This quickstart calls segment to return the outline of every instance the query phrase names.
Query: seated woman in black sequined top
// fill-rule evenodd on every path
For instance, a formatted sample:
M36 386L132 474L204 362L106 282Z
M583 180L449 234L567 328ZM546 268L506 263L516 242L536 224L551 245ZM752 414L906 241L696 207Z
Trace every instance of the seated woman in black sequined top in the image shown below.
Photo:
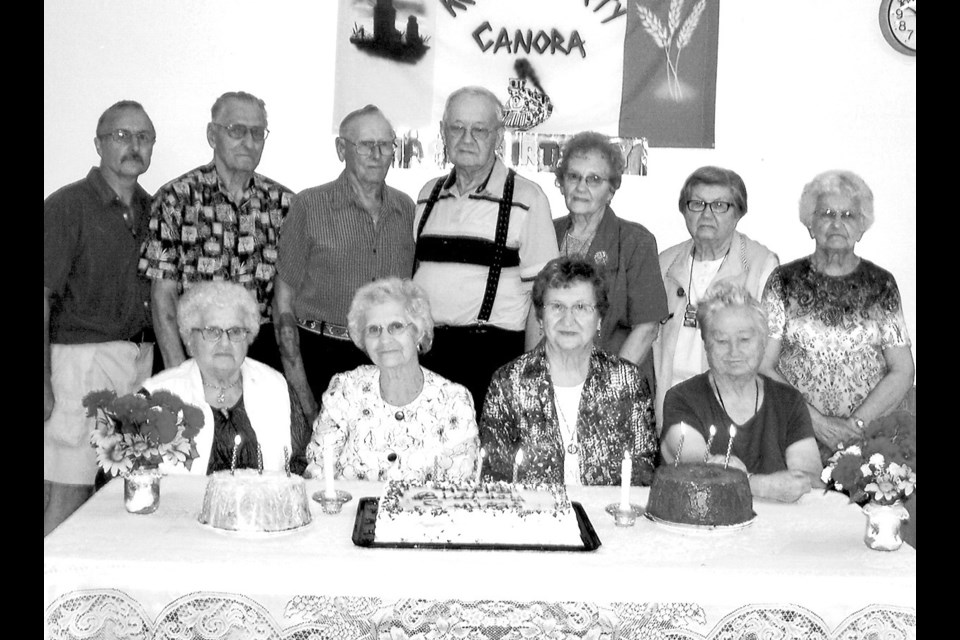
M637 365L595 346L608 302L606 283L593 261L577 257L562 257L549 262L538 275L533 286L532 301L545 337L538 346L498 370L492 378L480 421L481 446L486 454L482 474L497 480L511 480L518 449L523 452L517 480L523 483L545 482L572 485L608 485L621 483L621 469L625 451L632 456L631 485L650 484L656 450L652 391Z
M259 331L259 310L253 297L242 285L226 282L204 282L193 285L181 298L178 307L178 327L190 359L147 380L143 386L148 393L162 388L177 393L185 402L201 407L206 424L214 427L201 429L197 438L198 459L194 460L190 472L205 474L230 468L235 439L239 434L240 440L236 468L259 468L261 460L263 470L284 470L288 459L291 472L301 474L307 465L305 451L311 432L295 393L280 373L264 364L247 357L247 350ZM183 473L183 467L177 466L164 470L170 473Z

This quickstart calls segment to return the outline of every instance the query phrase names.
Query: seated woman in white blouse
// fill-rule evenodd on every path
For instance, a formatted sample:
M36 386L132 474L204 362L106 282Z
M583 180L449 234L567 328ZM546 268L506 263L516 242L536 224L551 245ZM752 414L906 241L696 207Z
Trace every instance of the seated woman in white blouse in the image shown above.
M402 479L420 481L429 478L458 480L473 477L477 463L478 437L473 401L467 389L421 367L418 355L429 350L433 337L433 323L428 300L424 291L412 281L393 277L378 280L360 288L355 295L348 314L348 324L351 340L374 362L334 376L322 398L322 410L314 425L312 439L307 448L308 475L322 476L324 465L334 464L335 476L347 479ZM326 459L325 450L331 451L331 459Z

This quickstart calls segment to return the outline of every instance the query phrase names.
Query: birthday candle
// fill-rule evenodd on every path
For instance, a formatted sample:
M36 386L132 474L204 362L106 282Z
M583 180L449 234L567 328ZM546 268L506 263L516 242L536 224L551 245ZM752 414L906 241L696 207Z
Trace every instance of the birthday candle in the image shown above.
M517 485L519 472L519 468L523 461L523 452L522 448L518 448L513 467L513 483Z
M257 445L258 465L258 471L262 476L263 470L263 460L261 444L258 441Z
M283 447L284 457L284 469L287 477L290 477L290 464L289 449L286 445Z
M732 447L733 441L735 437L736 433L736 426L731 425L729 429L729 436L724 465L725 470L729 463Z
M236 465L237 463L238 451L241 441L241 437L238 433L235 437L231 460L231 474L235 474Z
M475 482L479 485L481 481L481 473L482 469L483 459L486 455L485 449L481 448L478 455L476 473L476 477Z
M716 429L714 425L711 425L709 431L709 436L706 445L706 449L703 460L706 463L711 453L711 449L712 443L716 434Z
M629 451L625 450L621 468L621 495L619 509L622 511L628 511L632 509L629 496L630 492L630 486L632 474L632 460Z
M329 499L335 499L337 495L334 484L334 470L335 464L333 448L332 435L328 433L324 438L324 466L325 495Z
M680 425L680 437L675 459L675 467L678 467L681 457L682 450L685 438L685 433L686 427L685 423L681 422Z

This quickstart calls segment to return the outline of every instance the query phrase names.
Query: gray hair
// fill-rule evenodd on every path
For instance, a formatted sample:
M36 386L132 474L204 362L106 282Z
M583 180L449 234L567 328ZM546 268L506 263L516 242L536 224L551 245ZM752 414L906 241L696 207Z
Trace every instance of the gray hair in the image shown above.
M179 301L177 312L178 329L183 342L187 345L192 330L201 328L203 313L210 309L234 309L239 311L244 327L249 330L247 343L251 344L259 333L260 325L260 311L253 292L248 290L242 285L227 281L207 281L194 284L184 292Z
M445 103L442 120L446 123L451 104L458 98L465 95L482 97L488 101L495 109L495 116L498 124L502 126L504 114L504 108L500 99L490 90L484 87L478 86L465 86L452 92L448 97Z
M356 291L348 313L348 328L351 339L357 347L366 353L363 335L366 325L366 316L370 309L378 305L391 301L400 303L410 322L414 324L418 331L418 343L421 353L427 353L432 345L434 333L434 323L431 313L429 300L425 291L411 279L401 279L397 277L389 277L376 280L361 287Z
M808 228L812 225L814 213L820 198L825 195L840 195L848 197L856 201L864 220L864 232L872 226L874 219L873 193L864 180L858 175L851 171L845 170L830 170L819 174L803 188L799 203L799 219Z
M746 311L754 322L765 344L769 333L768 324L768 317L766 311L759 301L754 298L746 287L739 283L728 280L721 280L708 288L703 299L699 302L697 310L697 321L701 328L701 336L705 344L709 336L709 328L715 314L723 309L732 308L739 308Z
M394 131L393 125L389 121L380 108L373 104L369 104L347 114L340 123L338 134L341 137L345 137L350 126L358 119L364 116L371 115L378 115L386 121L391 130Z
M149 116L141 103L133 100L121 100L108 107L101 115L98 120L96 130L96 136L106 135L107 132L101 130L108 118L113 116L117 112L125 110L137 110L141 112L150 120ZM151 127L154 126L151 119Z
M726 187L730 190L739 212L739 217L743 217L747 212L747 191L743 180L740 175L730 169L714 166L704 166L697 169L687 177L681 189L678 203L681 214L686 212L686 201L691 198L691 192L697 186L702 185Z
M219 96L211 108L211 121L215 122L218 117L226 107L226 103L231 100L236 100L251 103L256 105L261 109L265 121L267 121L267 112L265 106L265 102L252 94L242 91L234 91L232 92L227 92Z

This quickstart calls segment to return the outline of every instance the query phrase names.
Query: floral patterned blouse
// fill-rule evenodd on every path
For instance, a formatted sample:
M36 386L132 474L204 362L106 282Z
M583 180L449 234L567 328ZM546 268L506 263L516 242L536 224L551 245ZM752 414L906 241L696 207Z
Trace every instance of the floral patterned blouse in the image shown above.
M473 402L466 388L422 367L424 382L420 395L406 406L394 406L383 400L380 393L380 371L375 365L363 365L351 371L335 375L322 398L322 411L314 425L312 440L307 448L308 473L318 478L323 476L325 439L330 439L335 457L335 476L347 479L398 479L422 481L429 476L456 480L472 478L475 474L478 448L478 434ZM396 453L396 460L392 462L387 457Z
M825 416L849 418L888 371L883 350L890 347L911 346L897 285L891 273L862 258L859 266L847 276L828 276L815 271L808 256L775 269L766 284L762 300L768 315L771 338L781 340L781 349L778 370L787 381L800 391L806 401Z
M523 461L518 474L519 482L563 483L565 450L562 441L544 344L542 340L540 345L499 369L494 375L486 398L480 422L481 442L487 456L483 462L483 475L496 480L511 480L517 449L523 448ZM582 393L576 426L580 447L580 474L583 485L611 485L621 483L621 465L625 451L630 451L633 462L631 484L635 486L650 484L657 448L652 392L639 367L624 359L594 347Z

